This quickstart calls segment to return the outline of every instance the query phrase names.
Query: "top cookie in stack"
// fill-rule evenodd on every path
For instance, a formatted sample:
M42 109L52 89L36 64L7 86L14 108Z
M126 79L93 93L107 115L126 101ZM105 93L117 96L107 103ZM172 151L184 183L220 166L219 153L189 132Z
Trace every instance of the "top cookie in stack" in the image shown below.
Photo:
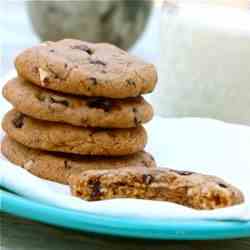
M110 44L95 44L84 42L77 40L67 39L57 42L48 42L34 48L28 49L18 56L16 60L16 68L20 76L29 81L35 84L43 87L61 92L77 95L114 98L123 98L134 97L151 92L154 88L157 80L157 74L155 68L152 64L148 64L130 55L126 52Z
M141 154L147 142L147 135L145 129L140 125L151 120L153 116L152 106L140 95L152 92L157 82L157 74L154 66L145 62L110 44L96 44L69 39L56 42L46 42L22 52L16 59L15 64L19 77L11 80L6 84L3 90L3 95L16 108L5 115L3 122L3 128L11 139L23 146L37 150L61 152L82 155L91 155L105 157L135 157L135 154ZM145 162L145 156L136 158L145 165L151 167L155 165L152 160ZM17 163L11 156L10 150L5 150L5 154L13 162Z

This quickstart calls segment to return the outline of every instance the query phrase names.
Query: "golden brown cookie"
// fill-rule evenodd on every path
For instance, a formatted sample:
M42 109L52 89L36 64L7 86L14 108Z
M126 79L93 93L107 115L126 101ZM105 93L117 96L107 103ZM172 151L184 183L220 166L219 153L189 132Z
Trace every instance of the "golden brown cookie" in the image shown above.
M157 73L155 67L151 64L145 62L110 44L102 43L97 44L70 39L66 39L56 42L47 42L26 50L19 55L15 61L16 69L21 77L45 88L78 95L93 96L115 98L122 98L133 97L152 92L157 82Z
M90 170L77 175L73 174L69 179L69 183L71 187L72 194L87 200L99 200L115 198L135 198L173 202L196 209L213 209L226 207L242 203L245 201L241 191L217 177L190 172L159 168L149 169L142 167L138 167L136 168L125 168L118 170L114 169L106 170Z
M153 110L150 104L145 101L142 97L129 98L120 100L100 97L78 97L76 96L63 94L35 86L20 78L16 78L7 82L3 89L3 96L19 111L25 114L38 119L57 122L63 122L77 126L88 127L119 128L128 128L135 127L152 119L153 115Z
M10 161L15 164L21 166L33 174L42 178L66 184L68 183L68 177L72 174L79 174L84 171L94 169L104 169L130 167L138 166L142 166L151 168L155 167L155 162L151 155L143 151L130 156L114 157L82 156L63 153L54 153L37 150L28 148L9 138L10 137L5 137L2 142L1 147L2 152L5 157Z
M119 129L83 128L65 124L43 121L31 118L15 110L12 110L6 114L2 122L2 126L6 133L13 139L26 146L43 150L78 154L85 155L96 155L115 156L132 154L143 150L147 141L147 135L145 130L141 125L135 128Z

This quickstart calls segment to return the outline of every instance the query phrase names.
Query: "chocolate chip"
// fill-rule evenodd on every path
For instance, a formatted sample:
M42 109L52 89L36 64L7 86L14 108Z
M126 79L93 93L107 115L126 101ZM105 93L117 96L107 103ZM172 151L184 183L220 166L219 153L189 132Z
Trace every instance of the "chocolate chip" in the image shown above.
M95 77L91 77L87 80L89 80L91 84L96 85L97 85L97 79Z
M89 181L88 179L88 184L89 186L100 185L100 181L97 179L90 179Z
M44 83L42 84L48 84L49 82L49 77L45 77L42 82Z
M183 171L170 169L171 172L174 172L180 175L184 176L188 176L194 174L193 172L187 171Z
M89 64L92 64L106 66L106 63L98 59L94 59L90 58L89 62L91 63Z
M102 194L100 190L100 181L98 180L90 180L89 179L88 184L92 189L91 198L95 200L97 200Z
M20 113L19 112L15 118L14 118L12 122L15 127L18 128L22 128L24 124L24 115Z
M82 192L77 190L76 193L77 196L80 197L82 196Z
M36 96L39 101L44 102L45 98L44 96L39 94L39 95Z
M125 186L126 186L126 183L122 182L117 182L116 185L120 187Z
M141 124L141 123L137 118L135 115L134 120L134 124L137 126Z
M102 191L101 193L99 187L95 187L95 189L94 187L91 194L91 198L94 200L98 200L99 198L102 194Z
M126 84L136 86L135 82L133 81L135 80L129 79L125 81L128 83Z
M138 113L136 112L138 112L137 108L132 108L132 110L134 114L134 122L135 126L137 126L141 124L141 121L138 117Z
M65 70L68 66L68 64L65 63L64 66Z
M51 103L55 103L63 105L67 107L69 106L69 102L67 100L60 97L53 96L49 96L49 102Z
M48 51L52 53L56 51L54 49L50 49L50 50Z
M112 103L111 101L104 98L98 97L100 98L97 98L91 99L87 101L87 106L91 108L103 109L105 112L109 112L112 108Z
M93 53L93 52L87 45L81 44L83 45L79 45L71 46L72 49L75 49L83 51L89 54L90 55L94 54Z
M64 160L64 168L67 169L71 169L71 166L69 165L67 160Z
M152 175L144 174L142 177L144 183L147 185L151 184L153 180L153 176Z
M223 188L227 188L228 186L222 183L218 183L219 186Z

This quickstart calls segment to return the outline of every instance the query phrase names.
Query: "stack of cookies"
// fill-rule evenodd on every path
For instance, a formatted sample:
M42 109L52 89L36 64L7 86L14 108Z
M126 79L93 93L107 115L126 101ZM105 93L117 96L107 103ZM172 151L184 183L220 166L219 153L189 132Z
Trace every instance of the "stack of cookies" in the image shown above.
M110 44L95 44L69 39L56 42L47 42L26 50L17 57L15 63L18 74L18 77L7 82L3 90L4 97L15 107L5 115L2 125L7 135L2 143L2 153L12 162L23 167L34 174L43 178L67 184L69 175L88 170L144 166L150 168L155 167L155 163L151 155L145 152L144 148L147 142L147 133L141 124L145 123L151 120L153 116L152 106L140 95L152 92L157 80L157 74L154 66L144 62L122 50Z

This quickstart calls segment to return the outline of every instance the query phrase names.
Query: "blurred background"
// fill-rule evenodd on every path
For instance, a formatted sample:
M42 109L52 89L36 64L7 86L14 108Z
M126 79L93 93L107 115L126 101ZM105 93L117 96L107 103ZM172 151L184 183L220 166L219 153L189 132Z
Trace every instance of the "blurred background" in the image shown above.
M70 1L24 1L0 0L0 34L1 56L1 75L5 74L14 68L13 61L16 55L24 49L38 43L42 40L57 40L68 37L97 42L104 41L111 42L125 49L129 49L132 53L142 57L148 61L156 62L158 57L159 13L160 9L156 5L154 1L146 0L92 0Z

